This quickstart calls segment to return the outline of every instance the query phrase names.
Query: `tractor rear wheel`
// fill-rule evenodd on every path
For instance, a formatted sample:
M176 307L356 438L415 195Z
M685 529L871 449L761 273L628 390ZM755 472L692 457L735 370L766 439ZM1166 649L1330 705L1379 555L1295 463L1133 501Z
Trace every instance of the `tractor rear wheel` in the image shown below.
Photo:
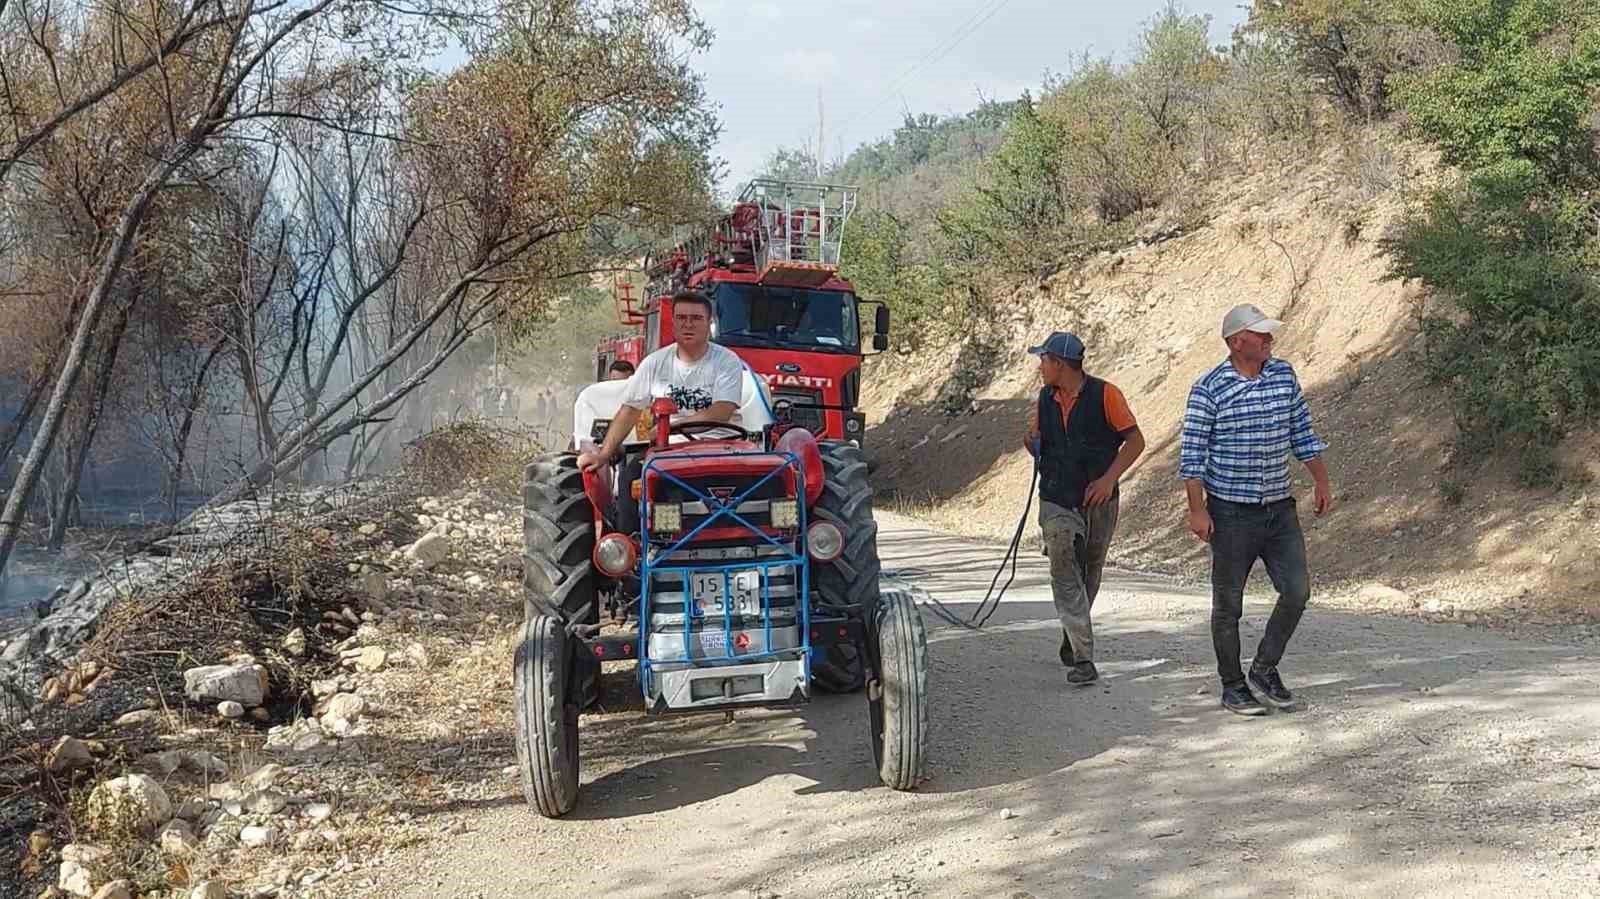
M519 771L528 803L545 817L556 818L570 811L577 801L579 776L579 707L570 694L574 642L558 619L538 614L525 621L523 637L514 657L514 684L517 758Z
M900 591L892 591L881 601L872 635L877 641L881 671L879 682L869 687L869 711L874 760L881 780L887 787L902 791L913 789L923 778L928 740L928 667L925 629L920 614L910 596Z
M811 511L814 518L836 524L845 538L844 550L835 561L813 564L812 581L818 605L826 611L842 613L854 606L869 622L878 604L880 566L876 542L877 526L872 513L872 493L860 447L842 443L820 444L825 474L824 490ZM813 683L827 692L846 693L860 689L866 682L866 668L860 645L844 643L832 645L824 658L813 664Z

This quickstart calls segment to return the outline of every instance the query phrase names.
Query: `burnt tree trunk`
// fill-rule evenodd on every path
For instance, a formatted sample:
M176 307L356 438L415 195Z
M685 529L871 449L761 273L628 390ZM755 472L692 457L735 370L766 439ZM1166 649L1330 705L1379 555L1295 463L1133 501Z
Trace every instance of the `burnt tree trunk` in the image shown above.
M66 467L65 478L56 513L53 518L47 546L50 552L60 552L64 544L65 532L75 519L75 513L79 506L79 489L87 460L101 421L120 349L133 310L138 300L140 286L136 283L115 318L103 344L96 365L93 382L77 432L65 445Z
M210 349L190 389L183 411L183 415L175 438L173 464L168 474L165 500L168 513L168 524L178 523L178 497L182 482L190 436L205 394L205 387L211 369L225 347L225 341L219 341Z

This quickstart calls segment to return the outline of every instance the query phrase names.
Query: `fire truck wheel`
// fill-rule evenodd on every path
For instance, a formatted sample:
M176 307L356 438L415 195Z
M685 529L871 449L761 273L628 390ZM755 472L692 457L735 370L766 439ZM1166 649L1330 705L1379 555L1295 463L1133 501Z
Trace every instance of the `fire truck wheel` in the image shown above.
M579 780L579 706L569 695L573 642L559 620L539 614L525 621L523 637L513 660L517 763L527 801L540 814L551 819L568 813L576 803Z
M896 790L911 790L923 779L928 739L928 671L925 629L919 613L910 597L896 590L883 598L872 635L877 641L881 662L881 679L869 692L870 727L874 757L880 778L885 785Z
M545 454L526 467L524 486L524 572L525 620L543 613L567 622L597 623L596 578L590 557L595 543L592 505L583 490L582 476L574 456L563 454Z
M880 567L876 543L877 526L872 514L872 493L860 447L839 443L823 443L821 447L826 478L823 491L811 513L818 519L836 524L845 536L845 548L837 560L813 565L812 578L818 605L829 610L859 609L868 621L878 604ZM862 647L854 644L833 645L823 659L813 665L813 682L824 691L839 693L856 691L864 685L866 676Z

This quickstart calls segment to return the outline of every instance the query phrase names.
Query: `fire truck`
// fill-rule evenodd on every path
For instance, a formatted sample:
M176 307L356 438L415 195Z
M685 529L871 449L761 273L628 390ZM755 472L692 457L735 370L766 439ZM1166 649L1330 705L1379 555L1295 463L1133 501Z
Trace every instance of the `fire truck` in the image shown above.
M838 272L845 226L857 202L857 187L760 178L745 187L731 211L669 251L646 262L648 285L642 302L624 284L616 297L619 322L639 331L607 339L596 348L596 380L601 380L612 361L624 358L636 364L647 354L673 342L671 294L691 288L707 294L715 306L712 340L733 350L769 386L778 413L824 440L863 445L866 420L858 410L862 356L888 348L889 312L881 302L863 300ZM870 335L862 325L868 309L872 311Z

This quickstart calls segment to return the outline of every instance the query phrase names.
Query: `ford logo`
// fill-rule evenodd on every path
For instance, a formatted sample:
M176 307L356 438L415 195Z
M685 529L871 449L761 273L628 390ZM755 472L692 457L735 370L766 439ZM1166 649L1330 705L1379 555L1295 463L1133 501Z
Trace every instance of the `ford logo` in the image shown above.
M789 363L781 363L776 366L778 371L786 373L799 373L801 370L801 366L794 363Z

